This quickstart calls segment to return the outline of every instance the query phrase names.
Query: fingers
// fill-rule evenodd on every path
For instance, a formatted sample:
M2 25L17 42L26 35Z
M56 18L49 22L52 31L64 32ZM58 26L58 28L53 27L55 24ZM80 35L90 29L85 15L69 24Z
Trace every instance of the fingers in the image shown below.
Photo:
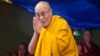
M34 16L33 19L33 21L39 21L39 19L38 18Z
M33 28L35 32L36 30L36 19L37 18L33 17Z
M34 32L37 32L38 20L36 17L33 17L33 26Z
M38 18L34 17L33 18L33 25L37 26L35 25L37 25L39 21Z
M42 25L37 17L33 17L33 28L35 32L40 33L40 31L42 27Z

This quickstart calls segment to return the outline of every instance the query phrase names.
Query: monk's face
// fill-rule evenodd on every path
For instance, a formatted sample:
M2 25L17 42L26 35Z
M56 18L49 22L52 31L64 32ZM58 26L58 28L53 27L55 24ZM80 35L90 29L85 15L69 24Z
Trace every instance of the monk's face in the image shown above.
M21 55L25 55L27 51L26 47L22 44L20 45L19 46L19 50Z
M51 9L45 6L44 6L40 5L42 6L36 8L35 11L35 16L39 19L40 23L44 26L42 27L46 27L44 28L48 27L50 25L52 18L52 13Z
M92 41L92 35L90 31L86 31L83 33L83 37L84 41L85 41L89 42Z

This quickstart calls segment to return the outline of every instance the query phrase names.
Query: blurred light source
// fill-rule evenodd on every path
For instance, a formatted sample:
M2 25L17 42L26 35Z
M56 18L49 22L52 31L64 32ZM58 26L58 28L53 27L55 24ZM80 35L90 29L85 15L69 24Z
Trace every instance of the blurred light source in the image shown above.
M74 30L73 35L75 36L79 36L80 34L78 30Z
M10 4L11 4L13 3L9 0L1 0L6 2Z

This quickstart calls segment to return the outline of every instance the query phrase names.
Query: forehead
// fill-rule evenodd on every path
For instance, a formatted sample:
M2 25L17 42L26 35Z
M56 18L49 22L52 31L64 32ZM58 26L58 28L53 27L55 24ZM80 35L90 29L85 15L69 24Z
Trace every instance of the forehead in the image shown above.
M18 46L20 47L18 48L22 48L26 46L22 44Z
M40 12L45 11L49 9L50 9L48 5L42 4L40 4L35 7L35 12Z
M38 8L34 11L37 13L38 12L43 12L47 10L49 8Z
M91 32L89 31L85 31L84 34L91 34Z

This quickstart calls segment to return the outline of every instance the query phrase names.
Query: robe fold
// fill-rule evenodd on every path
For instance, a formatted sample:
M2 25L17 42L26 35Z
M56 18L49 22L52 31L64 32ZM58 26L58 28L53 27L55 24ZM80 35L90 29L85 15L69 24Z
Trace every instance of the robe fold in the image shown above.
M35 52L35 56L78 56L78 51L76 43L73 36L70 28L67 22L61 17L57 15L54 15L52 18L52 20L50 24L47 28L42 28L40 34L38 42L36 48Z

